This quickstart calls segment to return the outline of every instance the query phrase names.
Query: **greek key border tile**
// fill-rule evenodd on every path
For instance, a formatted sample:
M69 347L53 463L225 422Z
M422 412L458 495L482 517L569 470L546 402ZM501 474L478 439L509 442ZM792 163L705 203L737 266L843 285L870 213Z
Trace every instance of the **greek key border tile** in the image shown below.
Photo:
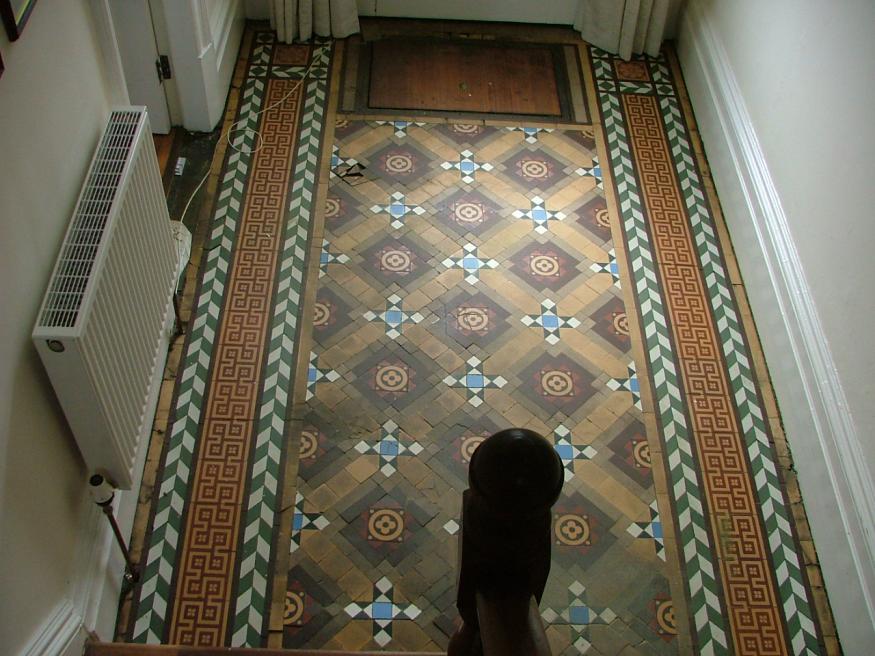
M252 465L247 511L243 526L243 538L231 643L235 647L261 647L264 637L264 625L269 616L269 596L271 549L274 539L277 496L282 474L281 465L286 413L292 392L294 353L300 317L300 306L312 212L318 174L319 156L323 132L328 83L323 78L312 82L306 87L299 143L294 164L291 197L279 271L277 292L264 374L265 378Z
M653 382L656 409L659 416L670 480L670 487L675 502L680 544L690 596L690 609L701 652L717 654L730 653L718 590L719 586L712 560L712 546L708 534L690 431L682 397L674 352L665 317L665 312L635 171L625 129L625 121L617 93L600 91L599 100L627 250L645 341L645 353ZM594 75L612 75L607 59L598 57L593 51Z
M141 585L138 591L136 618L131 641L160 645L166 628L166 616L182 527L182 514L190 483L193 456L198 437L204 395L225 289L232 249L236 240L236 230L245 193L246 179L252 158L249 153L255 145L254 133L265 92L265 82L250 76L246 81L238 113L240 130L234 136L225 167L226 172L218 189L217 202L202 276L201 285L182 368L177 384L176 399L160 483ZM258 35L253 58L265 58L269 61L272 38Z
M741 324L723 262L715 226L700 180L677 96L673 93L659 98L659 104L686 205L726 364L749 456L760 509L765 526L793 651L798 654L819 654L817 633L796 549L786 501L782 490L772 449L765 414L761 405Z
M663 385L668 371L678 386L672 345L666 331L663 354L653 344L652 333L665 323L648 235L641 212L637 182L625 130L625 119L619 103L620 93L656 95L678 177L720 342L752 470L759 510L763 519L792 650L797 654L820 654L817 632L794 540L787 504L782 492L765 419L750 362L750 357L723 260L714 222L702 188L684 119L668 67L663 60L648 60L652 83L614 82L610 55L592 48L592 60L624 230L647 346L647 354L664 436L671 483L680 529L681 551L686 562L692 614L701 653L728 653L729 648L719 603L703 605L700 593L703 581L715 582L705 587L716 593L716 581L700 498L694 527L705 539L694 545L684 528L685 518L682 478L696 486L695 472L680 470L671 436L678 432L666 419L665 410L672 403L671 391ZM692 459L692 443L685 425L683 453ZM707 549L697 558L691 558L697 546ZM703 558L708 562L703 572L695 572Z

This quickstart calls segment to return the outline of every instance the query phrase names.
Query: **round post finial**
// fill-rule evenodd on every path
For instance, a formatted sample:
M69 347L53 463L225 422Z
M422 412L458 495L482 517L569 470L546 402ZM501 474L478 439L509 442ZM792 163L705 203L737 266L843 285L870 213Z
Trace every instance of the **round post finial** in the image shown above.
M493 511L502 515L511 514L519 517L548 511L559 497L564 481L564 474L561 460L552 445L543 437L532 430L521 428L512 428L497 432L484 441L473 454L469 468L469 483L473 491L485 500Z

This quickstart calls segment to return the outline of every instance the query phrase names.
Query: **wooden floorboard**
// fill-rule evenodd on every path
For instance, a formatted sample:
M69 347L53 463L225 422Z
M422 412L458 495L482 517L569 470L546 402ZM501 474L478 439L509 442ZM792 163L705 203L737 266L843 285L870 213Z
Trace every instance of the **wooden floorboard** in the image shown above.
M149 645L126 643L91 643L86 647L85 656L288 656L350 656L353 652L310 650L256 649L244 648L221 648L166 645ZM377 652L369 651L367 652L354 652L354 656L439 656L433 652L389 652L383 651Z
M371 109L406 109L422 111L428 110L548 116L560 116L562 112L553 49L546 47L495 44L481 41L470 43L457 41L388 39L373 43L371 72L368 104Z
M176 130L171 130L171 132L165 135L161 134L153 134L153 139L158 159L159 166L162 176L164 176L168 167Z

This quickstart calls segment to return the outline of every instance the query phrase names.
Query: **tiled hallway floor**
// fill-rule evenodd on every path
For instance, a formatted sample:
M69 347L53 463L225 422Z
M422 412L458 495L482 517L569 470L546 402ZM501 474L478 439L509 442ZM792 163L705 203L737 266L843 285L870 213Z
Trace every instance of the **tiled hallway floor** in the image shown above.
M349 649L444 650L454 627L456 536L468 459L482 438L508 425L532 428L552 441L566 468L565 488L554 510L552 572L541 607L554 653L825 654L811 589L794 522L779 470L787 452L761 358L745 334L752 326L694 148L675 73L666 59L619 60L581 45L584 90L595 125L456 121L419 115L388 120L335 113L342 45L281 46L269 32L249 32L243 51L248 58L236 120L260 129L261 141L241 133L225 161L154 491L129 636L133 641ZM300 89L294 84L309 64L312 72Z
M415 623L393 622L376 635L381 647L398 632L405 646L418 649L444 647L453 625L455 542L469 455L483 437L508 426L528 426L554 441L566 467L566 485L557 507L552 578L543 606L556 618L578 601L593 605L592 626L564 626L556 643L586 645L591 631L613 641L650 642L659 652L676 650L669 610L655 615L651 608L670 599L664 562L664 548L627 319L592 129L523 131L510 127L439 123L402 124L341 119L335 130L334 172L354 162L366 163L365 176L349 182L335 174L329 183L321 275L316 291L314 336L302 443L289 586L293 607L312 602L328 610L311 622L290 621L285 630L286 646L322 644L364 647L372 636L349 618L368 614L348 606L346 598L365 606L372 598L376 574L393 584L386 596L418 613ZM607 623L616 613L631 620L622 628Z

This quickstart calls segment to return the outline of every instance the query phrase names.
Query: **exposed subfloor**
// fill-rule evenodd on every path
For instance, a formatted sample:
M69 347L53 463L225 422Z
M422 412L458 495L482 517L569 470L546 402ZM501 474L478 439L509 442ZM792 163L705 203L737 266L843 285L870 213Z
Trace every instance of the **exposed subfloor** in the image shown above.
M190 276L188 335L174 351L151 450L135 544L144 575L122 612L119 631L130 641L176 644L444 651L457 619L454 604L458 520L469 455L486 436L509 425L533 428L553 443L565 466L565 487L554 510L552 574L540 608L554 654L678 653L799 654L838 653L837 641L807 532L777 411L733 259L671 54L625 62L556 32L567 95L568 117L592 116L592 123L559 123L483 114L476 119L424 112L391 115L338 113L342 87L353 96L346 63L350 44L280 45L269 31L251 26L245 38L225 126L235 123L229 150L221 139L209 189L216 203L200 230L200 268Z

